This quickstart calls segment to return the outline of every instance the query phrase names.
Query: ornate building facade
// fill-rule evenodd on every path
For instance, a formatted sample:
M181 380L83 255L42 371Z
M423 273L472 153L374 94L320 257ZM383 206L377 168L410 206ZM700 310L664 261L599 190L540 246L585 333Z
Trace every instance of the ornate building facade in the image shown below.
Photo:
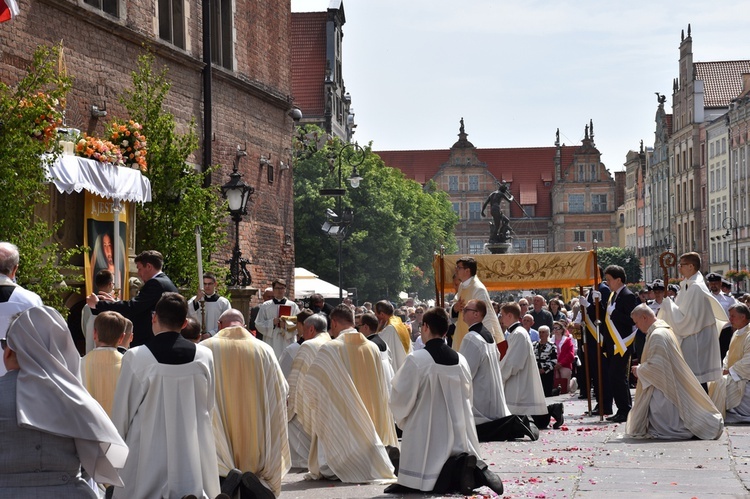
M487 197L502 184L508 185L514 201L502 204L502 210L509 219L512 230L512 251L518 253L571 251L579 247L590 248L594 238L603 246L615 245L615 182L601 162L587 124L585 138L580 146L565 146L557 139L553 147L492 149L476 148L469 140L462 119L457 141L449 150L377 151L387 166L400 169L406 176L422 184L432 180L448 194L459 219L456 232L459 254L483 254L491 231Z

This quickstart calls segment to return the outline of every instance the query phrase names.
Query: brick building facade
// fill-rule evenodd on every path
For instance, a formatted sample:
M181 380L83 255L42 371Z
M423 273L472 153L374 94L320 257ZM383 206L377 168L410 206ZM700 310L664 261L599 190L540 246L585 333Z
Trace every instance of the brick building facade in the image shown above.
M243 256L250 259L254 287L266 287L276 277L286 278L292 287L294 266L292 172L283 166L291 163L292 110L289 31L291 15L288 2L216 0L213 4L211 117L212 131L209 141L213 163L222 166L213 176L212 183L221 185L227 181L238 146L247 148L247 156L239 163L243 180L256 189L248 205L248 214L240 225L240 246ZM197 0L19 0L21 14L0 31L0 79L13 86L25 70L37 45L64 42L67 71L73 78L73 87L67 98L66 123L90 134L101 135L106 121L114 117L128 117L117 99L131 84L131 75L144 44L155 51L157 67L167 66L172 85L166 107L176 118L178 132L184 131L191 120L195 120L199 137L204 135L202 3ZM82 194L61 197L55 193L49 209L52 218L66 218L66 232L59 237L65 246L82 244L82 210ZM210 256L219 262L230 259L235 230L229 224L231 245ZM204 168L202 147L189 160L196 169ZM92 118L92 105L107 109L107 118ZM128 252L131 258L136 250L131 247Z

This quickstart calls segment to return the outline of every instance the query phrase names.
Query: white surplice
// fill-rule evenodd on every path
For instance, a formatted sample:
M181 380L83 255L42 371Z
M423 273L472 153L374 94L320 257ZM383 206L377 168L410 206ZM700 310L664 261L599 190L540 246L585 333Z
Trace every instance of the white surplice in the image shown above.
M311 445L308 466L311 478L338 477L342 482L359 483L395 479L393 467L383 445L398 446L393 417L388 407L388 393L378 347L353 328L342 331L337 338L321 346L304 379L303 386L309 411L303 421L306 432L311 435Z
M215 301L204 301L205 313L205 324L203 318L203 311L199 301L196 302L196 296L193 296L188 302L188 315L194 319L203 327L206 326L204 331L214 335L218 330L218 320L222 313L231 309L231 302L226 298L219 295Z
M501 359L500 363L506 402L511 414L520 415L544 415L548 413L543 387L537 366L532 344L528 332L517 322L515 328L511 326L506 336L508 347L505 357Z
M706 287L702 274L699 272L680 283L681 290L674 301L667 299L663 301L657 317L668 323L679 340L683 357L700 383L718 380L721 376L721 363L719 343L719 332L728 320L723 308Z
M378 333L381 338L387 345L390 352L390 360L394 373L398 371L403 364L407 356L414 350L410 339L408 342L408 349L404 348L404 342L397 330L397 324L393 324L395 320L400 322L400 319L396 317L391 317L391 319L387 325Z
M724 368L730 372L717 381L709 385L709 393L717 408L727 416L728 422L742 422L743 416L750 418L750 411L746 410L744 406L750 404L750 399L746 400L747 385L750 378L750 324L734 332L727 354L724 360ZM726 411L739 409L738 414L729 415Z
M390 406L397 424L403 429L403 434L398 477L398 484L424 491L431 491L444 464L449 457L465 452L479 457L479 445L470 402L472 395L471 373L465 359L459 353L459 364L452 366L436 364L429 352L423 349L409 356L394 378L391 393Z
M272 346L276 355L277 359L280 358L285 348L294 341L296 334L296 330L291 332L287 331L285 323L281 322L281 327L274 327L274 319L279 318L279 309L282 305L274 303L274 300L269 300L260 305L258 313L255 322L256 328L263 336L263 341ZM299 312L299 308L295 302L288 299L283 304L290 307L290 316L296 316Z
M628 435L670 439L683 439L695 436L701 439L717 439L723 430L723 421L721 415L698 381L681 354L677 337L666 322L658 320L648 329L646 340L637 371L638 381L633 407L629 414L626 428ZM686 428L690 434L686 435Z
M475 425L477 425L502 418L512 414L506 403L499 358L499 352L495 343L488 343L478 332L470 331L463 338L459 352L465 358L470 370L473 384L473 392L475 396L473 400L473 410Z
M114 498L128 499L153 497L179 499L188 494L199 494L202 490L205 498L213 498L220 493L218 466L212 424L215 396L213 356L210 350L200 345L196 345L195 360L189 363L179 365L159 364L146 345L132 348L124 355L113 408L113 421L130 450L125 466L120 473L125 487L115 487Z
M486 288L476 275L460 283L456 298L464 301L464 304L471 300L479 300L484 302L486 306L487 312L483 320L483 324L490 332L497 343L501 343L504 339L503 332L496 314L495 314L489 294ZM468 326L463 319L463 311L460 311L456 323L456 328L453 337L452 349L459 351L461 342L468 331Z

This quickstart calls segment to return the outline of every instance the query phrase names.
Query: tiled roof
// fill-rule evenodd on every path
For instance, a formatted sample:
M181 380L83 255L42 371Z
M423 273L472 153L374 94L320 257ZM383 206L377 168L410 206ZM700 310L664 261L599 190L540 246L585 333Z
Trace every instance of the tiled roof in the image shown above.
M709 108L715 108L728 107L731 101L741 94L743 83L741 73L750 73L750 60L734 61L700 62L694 63L695 79L704 81L704 107Z
M295 105L302 111L303 115L319 116L324 114L324 84L326 65L326 30L327 12L306 12L302 13L292 13L291 46L292 74L292 93Z
M512 181L511 192L517 200L521 201L521 186L528 190L536 186L537 201L535 212L535 217L551 217L551 191L554 183L546 179L554 179L554 167L555 147L538 147L536 148L520 148L476 149L476 154L479 161L486 164L489 172L499 180ZM449 159L451 150L375 151L388 166L400 169L407 177L422 182L432 179ZM563 146L561 162L563 169L573 161L573 155L579 146ZM522 217L520 210L515 205L511 212L511 217Z

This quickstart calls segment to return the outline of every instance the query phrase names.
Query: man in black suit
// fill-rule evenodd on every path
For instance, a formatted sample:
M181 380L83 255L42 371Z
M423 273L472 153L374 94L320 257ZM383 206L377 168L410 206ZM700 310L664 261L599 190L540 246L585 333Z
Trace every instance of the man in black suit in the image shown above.
M589 362L589 373L591 385L594 391L594 396L597 401L597 405L592 411L592 415L599 415L599 402L603 410L602 415L612 415L612 398L607 378L602 375L602 397L599 393L599 362L602 366L602 374L607 371L609 358L602 355L598 357L597 341L600 341L597 335L596 324L597 317L595 303L597 297L599 301L599 317L600 323L599 334L606 335L606 327L604 323L607 303L611 292L606 282L602 281L598 287L598 293L591 291L584 297L580 298L582 321L581 327L586 329L585 338L585 346L586 352L582 359L583 364L579 370L584 373L582 378L585 382L585 363ZM590 385L580 382L582 398L588 398L586 391ZM604 273L599 267L599 276Z
M638 298L626 287L627 277L623 268L616 265L609 265L604 272L606 282L611 291L611 295L607 301L602 332L604 332L604 350L609 359L607 369L603 374L608 382L611 391L604 390L605 407L610 406L613 398L618 410L615 415L606 419L612 422L623 423L627 421L627 417L632 405L629 382L631 357L634 349L635 327L630 314L638 304Z
M178 292L177 288L169 278L161 271L163 263L163 257L160 252L153 250L147 250L136 256L135 260L138 276L144 283L136 297L126 301L114 301L110 295L104 294L97 295L92 293L87 299L87 303L95 315L102 311L110 310L118 312L133 322L134 330L131 346L136 346L144 344L155 335L152 330L152 314L158 301L164 292Z

